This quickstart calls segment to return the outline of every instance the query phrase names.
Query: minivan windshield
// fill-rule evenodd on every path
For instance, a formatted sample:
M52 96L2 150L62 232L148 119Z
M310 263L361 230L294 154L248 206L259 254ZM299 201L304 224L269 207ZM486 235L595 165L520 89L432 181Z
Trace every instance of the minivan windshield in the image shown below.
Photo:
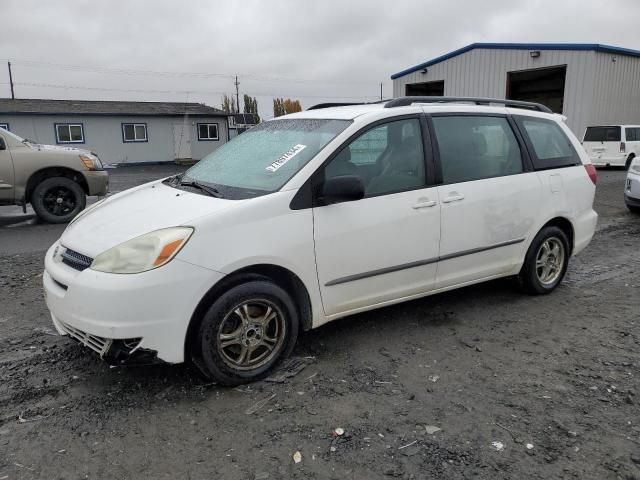
M265 122L236 137L202 159L182 176L178 185L193 186L198 184L214 188L223 198L238 199L254 197L277 191L321 150L350 124L351 120L311 119L280 119Z
M621 128L618 126L596 126L592 127L587 127L583 141L588 142L599 142L616 141L616 142L621 140Z

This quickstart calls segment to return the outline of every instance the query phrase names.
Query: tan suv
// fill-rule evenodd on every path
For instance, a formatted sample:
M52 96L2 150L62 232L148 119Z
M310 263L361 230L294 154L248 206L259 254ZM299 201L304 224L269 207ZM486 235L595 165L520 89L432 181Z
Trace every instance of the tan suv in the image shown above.
M50 223L67 223L85 208L87 195L106 195L108 188L108 173L104 170L101 162L96 154L88 151L69 147L63 147L37 144L0 128L0 205L22 205L26 212L26 206L29 202L40 219Z

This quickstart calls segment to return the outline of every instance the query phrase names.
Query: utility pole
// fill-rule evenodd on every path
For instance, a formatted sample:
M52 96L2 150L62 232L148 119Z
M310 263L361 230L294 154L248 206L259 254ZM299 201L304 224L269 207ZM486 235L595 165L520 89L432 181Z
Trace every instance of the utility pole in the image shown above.
M239 83L237 75L235 77L236 96L236 113L240 113L239 110Z
M382 102L383 98L383 84L381 81L380 86L380 99Z
M11 98L14 99L15 99L14 90L14 88L12 76L11 64L12 63L8 62L8 68L10 84L11 92Z

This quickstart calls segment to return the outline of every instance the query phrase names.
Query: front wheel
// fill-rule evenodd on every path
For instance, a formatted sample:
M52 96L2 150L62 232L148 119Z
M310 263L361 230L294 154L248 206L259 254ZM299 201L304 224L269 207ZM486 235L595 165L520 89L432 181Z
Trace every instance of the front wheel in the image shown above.
M524 290L530 294L537 295L550 293L560 284L565 275L569 260L569 242L566 235L560 228L553 226L544 228L537 234L527 252L523 266L519 275L520 282Z
M206 377L222 385L233 386L264 378L292 351L297 338L299 321L296 308L290 297L283 289L267 280L257 280L248 282L232 288L220 296L211 306L204 316L198 330L193 347L194 361Z
M86 195L80 185L71 179L64 177L52 177L44 180L36 186L31 196L31 203L37 216L46 223L66 223L70 221L86 207Z

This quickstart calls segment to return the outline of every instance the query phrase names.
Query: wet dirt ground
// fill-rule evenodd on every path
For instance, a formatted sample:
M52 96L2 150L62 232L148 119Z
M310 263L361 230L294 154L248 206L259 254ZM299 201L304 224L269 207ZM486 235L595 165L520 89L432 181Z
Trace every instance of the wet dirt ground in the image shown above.
M565 283L549 297L532 297L521 294L512 280L495 281L344 319L302 335L292 363L275 378L238 388L223 388L205 383L193 369L184 365L111 369L88 350L54 334L43 299L41 277L44 250L61 232L28 219L5 222L0 234L0 479L368 479L495 478L640 479L640 217L627 212L622 201L623 171L600 171L596 208L601 217L595 237L588 249L572 260ZM136 170L113 172L113 183L123 185L167 175L165 167L136 176ZM345 431L340 437L332 433L337 426ZM302 461L294 463L293 453L300 452Z

